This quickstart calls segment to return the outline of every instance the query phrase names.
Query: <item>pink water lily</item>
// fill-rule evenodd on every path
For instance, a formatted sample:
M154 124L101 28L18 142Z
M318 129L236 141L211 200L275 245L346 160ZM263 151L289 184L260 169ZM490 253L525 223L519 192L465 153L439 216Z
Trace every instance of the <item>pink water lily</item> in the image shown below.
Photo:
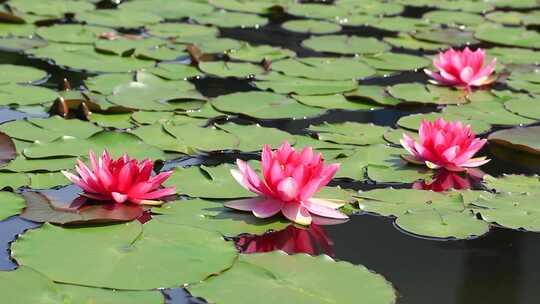
M484 86L493 82L495 78L489 76L495 71L496 59L492 59L488 65L484 66L485 54L485 50L479 49L472 51L467 47L462 51L452 49L439 53L438 58L433 60L433 64L438 70L438 72L433 72L429 70L424 70L426 74L432 78L436 84L467 88L468 90L472 87Z
M261 181L253 169L245 161L237 160L238 170L234 169L230 172L236 180L249 191L259 195L255 198L232 201L224 205L230 208L245 211L251 211L256 217L263 218L271 217L280 212L288 219L299 224L308 225L313 222L319 223L318 217L338 219L347 219L346 215L336 210L344 204L328 200L311 197L329 182L339 168L339 164L325 165L321 154L315 154L311 147L306 147L299 154L286 140L278 150L272 151L269 145L264 145L262 153L262 170L264 181Z
M401 155L405 160L417 164L424 164L433 169L445 168L450 171L462 171L468 168L481 166L490 160L484 157L472 158L486 143L485 139L476 138L475 134L471 129L470 125L463 125L460 121L454 122L446 122L443 118L439 118L434 122L423 120L419 129L419 133L420 143L417 142L407 134L403 134L403 139L400 140L401 144L411 155Z
M166 196L172 195L177 192L174 187L160 188L161 184L172 174L172 171L165 172L152 176L153 167L153 163L149 158L139 162L135 159L132 159L126 154L115 160L112 160L110 155L106 150L98 160L93 151L89 151L89 157L91 168L87 167L81 160L77 160L76 170L79 176L66 171L61 171L67 178L84 190L82 195L92 199L122 203L129 202L137 204L159 205L163 202L156 200Z

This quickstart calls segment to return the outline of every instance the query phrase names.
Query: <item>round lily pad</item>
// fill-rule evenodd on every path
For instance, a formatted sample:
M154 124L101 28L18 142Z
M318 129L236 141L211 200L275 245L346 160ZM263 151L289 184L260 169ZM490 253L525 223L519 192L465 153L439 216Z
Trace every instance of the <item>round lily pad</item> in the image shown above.
M529 153L540 154L540 126L532 126L534 127L514 128L497 131L489 135L488 139L490 142L509 147L512 149L528 152Z
M388 93L394 97L409 102L418 103L451 104L459 104L468 102L468 96L466 92L462 90L456 90L451 88L441 87L430 85L425 86L418 83L405 83L393 85L387 88Z
M436 11L431 11L423 15L423 18L427 20L432 23L448 25L454 27L458 27L463 25L468 26L475 26L483 23L485 20L482 16L477 14L466 12L453 11L443 10L438 10Z
M236 136L240 140L239 144L232 148L242 151L258 151L262 150L263 145L267 144L273 148L278 148L286 139L291 145L295 145L295 138L292 134L273 128L265 128L258 125L242 125L231 123L220 125L218 127Z
M334 5L328 5L316 3L292 3L286 6L287 13L298 16L306 17L312 19L314 18L319 19L326 19L332 21L337 21L344 20L349 13L345 7L338 6Z
M0 125L0 130L1 130L10 136L21 140L47 142L65 136L70 136L80 138L87 138L96 133L102 130L102 129L90 123L75 119L71 120L64 119L58 116L53 116L49 118L34 118L27 121L23 120L17 120Z
M498 44L528 48L540 48L540 35L537 31L532 31L519 27L507 27L493 23L485 23L477 28L474 35L477 39L488 42Z
M324 36L315 36L303 41L302 46L321 52L325 52L343 54L370 54L382 52L388 50L389 46L383 42L380 41L375 38L371 38L340 35L328 35Z
M287 59L272 63L271 68L272 70L281 72L288 76L301 77L320 80L347 80L367 77L375 74L375 70L370 67L359 60L351 58L314 57L305 57L307 58Z
M320 80L292 77L276 74L270 74L268 75L256 77L262 80L252 83L257 87L263 90L271 90L277 93L285 94L292 93L299 95L324 95L352 91L358 86L356 81L352 80Z
M430 191L409 189L377 189L359 193L359 205L362 210L388 216L395 216L397 226L411 233L422 236L440 238L452 238L463 239L483 235L489 231L489 226L486 222L476 219L474 212L465 206L462 196L459 192L439 193Z
M512 229L523 229L530 231L540 232L540 214L537 202L539 196L524 194L517 195L505 193L491 196L482 196L473 202L474 205L483 208L478 211L482 219L488 222L497 224Z
M338 124L333 124L325 123L321 125L310 126L309 130L316 132L319 140L328 141L340 144L363 145L384 143L383 135L388 129L388 128L371 124L348 122Z
M537 100L533 99L516 99L505 102L504 107L511 112L515 113L521 116L533 119L540 119L540 104Z
M212 104L217 110L230 113L238 113L253 117L264 119L293 118L300 118L314 116L321 114L321 110L303 105L294 100L283 95L275 94L267 92L243 92L241 93L235 93L226 95L222 95L212 100Z
M121 9L100 9L77 14L77 19L93 25L107 26L114 27L135 28L147 25L159 23L163 18L146 11L137 11Z
M120 8L126 10L139 12L143 11L151 13L166 19L178 19L195 16L209 14L215 9L212 6L206 3L194 1L182 1L182 2L163 0L140 0L136 1L121 2Z
M483 179L485 184L488 188L493 189L500 193L504 192L508 192L514 194L527 194L540 195L540 179L537 174L533 176L519 175L506 175L506 174L496 178L487 174Z
M98 40L99 34L111 30L104 27L100 27L87 25L71 24L60 24L47 27L39 27L36 32L39 36L49 41L58 42L70 43L85 44L90 44L97 40Z
M152 212L157 213L154 220L170 224L185 225L207 230L219 232L223 235L232 237L243 233L262 234L270 230L281 230L291 223L284 218L275 217L264 219L257 218L250 213L240 212L224 207L224 203L198 199L169 202L162 206L152 208ZM239 186L238 183L235 187Z
M19 264L34 268L56 281L88 286L137 290L179 286L183 284L198 282L213 274L218 273L230 267L237 255L233 244L224 241L221 235L206 230L180 225L172 225L157 221L148 222L143 227L138 221L125 224L74 229L68 229L46 224L42 228L27 232L12 245L12 254ZM64 253L68 247L73 257L68 259ZM159 259L159 263L155 263L155 259ZM85 273L84 277L79 275Z
M231 58L237 60L247 61L254 62L260 62L264 60L268 60L273 61L284 58L289 57L293 57L296 55L293 51L276 47L265 45L261 45L253 46L247 43L243 43L239 48L228 50L227 55Z
M30 82L42 79L47 76L46 72L35 68L23 66L7 64L2 64L0 67L0 84L13 83L23 83Z
M221 77L231 77L244 78L251 77L255 75L263 73L264 71L262 67L254 64L248 63L225 62L223 61L216 61L214 62L203 62L199 63L199 68L204 72L208 74L215 75Z
M28 38L8 37L0 38L0 50L17 51L22 51L40 47L43 47L47 45L47 41L40 39Z
M340 94L334 94L330 95L321 95L319 96L315 95L309 96L292 95L292 97L301 103L310 106L328 109L360 110L374 110L380 108L380 106L372 103L359 101L349 100Z
M431 62L429 60L423 57L415 56L411 55L385 52L383 53L363 57L362 60L370 66L378 70L391 71L402 71L419 69L428 66Z
M200 15L192 17L199 23L214 25L220 27L229 27L233 28L235 27L246 28L253 27L257 28L266 25L268 21L267 19L254 14L250 14L234 12L229 12L224 10L220 10L206 15Z
M8 84L0 84L0 105L9 105L13 104L20 105L32 105L54 101L58 96L56 92L50 89L43 87L28 85L23 85L10 83Z
M64 14L69 13L78 13L86 11L93 10L94 6L86 1L73 1L53 0L45 2L40 1L28 0L18 0L10 2L10 5L16 9L21 12L34 14L46 17L55 18L61 18Z
M450 28L444 29L436 29L420 31L412 34L413 37L417 39L435 43L439 43L453 45L455 46L472 44L479 42L473 36L473 32L463 31L459 29Z
M296 32L304 33L321 34L332 33L337 32L341 30L341 26L335 23L323 21L311 20L308 19L304 20L294 20L288 21L282 24L282 27L289 31Z
M151 73L163 78L170 80L186 80L190 78L202 75L202 73L195 67L190 65L173 63L161 63L154 68L146 69Z
M356 266L346 262L336 262L327 256L312 257L304 254L288 255L281 251L277 252L241 255L232 268L219 276L214 277L200 284L194 285L188 288L193 295L200 296L211 302L218 302L226 304L238 303L243 301L256 302L263 304L281 302L308 303L352 303L356 301L377 304L383 304L395 303L396 296L391 284L386 281L383 277L369 270L363 266Z
M0 221L4 220L9 217L20 213L24 207L24 199L20 196L11 192L0 191L0 198L2 202L0 205Z

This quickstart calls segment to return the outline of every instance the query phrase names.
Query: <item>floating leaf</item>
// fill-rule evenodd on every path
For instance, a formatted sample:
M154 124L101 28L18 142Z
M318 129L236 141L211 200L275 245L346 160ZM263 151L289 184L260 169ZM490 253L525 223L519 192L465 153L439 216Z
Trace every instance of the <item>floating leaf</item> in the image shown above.
M321 95L319 96L315 95L309 96L292 95L292 97L301 103L306 105L320 108L331 109L358 110L374 110L382 107L368 102L354 101L349 100L340 94L333 94L331 95Z
M508 129L497 131L489 135L488 139L490 142L505 146L513 149L535 154L540 154L540 126L532 126L534 127L516 128Z
M533 119L540 120L540 104L537 100L531 99L513 99L515 100L510 100L504 103L504 107L511 112L515 113L521 116Z
M296 55L293 51L276 47L266 45L262 45L252 46L246 42L241 45L241 47L235 49L231 49L227 54L230 58L237 60L247 61L254 62L260 62L264 60L268 60L273 61L284 58L290 57L294 57Z
M90 44L97 40L100 33L106 32L110 29L104 27L88 26L90 25L69 24L58 24L53 26L45 27L39 27L36 32L39 36L49 41L58 42L81 44Z
M93 25L107 26L114 27L135 28L146 25L156 24L163 20L162 18L147 11L148 10L137 11L121 9L100 9L77 14L77 19Z
M188 147L189 151L197 152L198 151L215 151L231 149L239 144L239 139L232 134L223 131L211 126L204 128L195 125L182 123L174 124L176 123L164 123L164 129L183 145Z
M432 23L439 24L443 24L454 27L467 26L474 26L479 25L485 22L485 19L480 15L467 12L441 10L431 11L423 15L423 19L425 19ZM489 19L489 13L488 16Z
M441 238L451 238L464 239L483 235L489 231L489 225L477 219L472 211L465 206L461 194L457 192L443 193L422 190L406 189L378 189L359 193L359 205L362 210L388 216L395 216L397 226L411 233L422 236Z
M136 136L132 134L102 131L86 139L81 139L70 137L63 137L48 143L35 143L24 149L23 154L29 158L43 158L64 156L81 156L86 154L90 149L99 153L106 149L115 157L119 157L122 153L128 153L131 157L139 159L147 158L158 159L164 159L165 155L162 151L147 144L142 141Z
M486 186L491 189L495 189L498 193L504 192L508 192L514 194L529 194L540 195L540 178L536 175L532 176L518 175L505 175L496 178L487 174L483 179Z
M43 47L47 45L46 41L41 39L19 38L15 38L7 37L5 38L0 38L0 50L17 51L22 51L29 50L34 48Z
M146 70L149 72L156 75L169 80L185 80L190 78L203 75L197 68L189 65L184 64L172 63L161 63L154 68L148 69Z
M64 169L68 169L72 168L75 163L76 158L72 157L61 158L39 159L26 159L24 156L20 155L12 161L7 165L1 168L2 170L16 172L22 172L45 171L59 171Z
M10 6L15 7L19 12L29 13L46 17L53 18L61 18L64 14L69 13L78 13L86 11L93 10L94 6L86 1L73 1L53 0L45 2L40 1L26 0L18 0L10 2Z
M509 112L504 108L503 101L495 99L486 100L475 102L473 101L467 104L458 106L447 107L441 112L445 115L450 115L456 117L461 117L461 120L469 120L471 121L488 123L494 125L512 125L533 123L533 120L519 116Z
M379 70L392 71L402 71L419 69L427 66L431 63L426 58L422 57L404 54L392 53L386 52L384 53L377 54L370 56L366 56L362 58L362 61L375 68Z
M180 23L158 23L160 24L148 25L148 32L152 35L163 37L169 37L180 38L184 40L202 36L209 37L216 37L218 33L217 28L213 27L198 25L194 24Z
M9 105L13 104L22 105L32 105L54 101L58 96L56 92L52 90L47 88L29 85L22 85L10 83L8 84L0 84L0 105Z
M372 124L349 122L344 122L346 123L334 124L325 123L321 125L310 126L309 130L316 132L319 140L328 141L340 144L361 145L375 144L384 143L383 135L388 129L388 128Z
M382 40L396 47L417 50L439 50L447 47L447 44L436 43L418 40L407 34L401 33L396 37L386 37Z
M102 127L108 127L112 128L125 129L133 127L133 125L130 119L131 117L131 113L124 113L108 114L92 113L88 118L90 122L96 123L98 125Z
M245 115L262 119L293 118L291 119L315 116L321 114L321 110L303 105L294 100L283 95L275 94L267 92L242 92L225 95L222 95L212 100L212 104L217 110L230 113L240 113Z
M20 213L24 207L24 200L18 195L11 192L0 191L0 199L2 202L0 205L0 221L2 221L9 217Z
M288 93L294 93L298 95L324 95L345 92L354 90L357 86L357 82L352 80L335 81L331 80L318 80L292 77L275 74L269 74L271 75L258 77L259 81L254 82L254 85L260 89L265 90L269 89L277 93L287 94Z
M289 31L296 32L312 34L322 34L338 32L341 30L341 26L335 23L323 21L312 20L306 19L308 20L291 20L286 22L282 24L282 27Z
M2 64L0 67L0 84L11 83L23 83L30 82L43 79L47 76L46 72L35 68L23 66L7 64Z
M498 44L528 48L540 48L540 34L535 31L530 31L525 28L517 27L507 27L493 23L484 23L476 29L475 34L474 34L477 39L488 42Z
M257 218L250 213L244 212L240 212L224 207L223 203L197 199L187 200L175 201L167 203L161 207L156 207L151 210L159 215L154 217L154 220L170 224L185 225L216 232L226 236L236 236L243 233L260 234L264 233L270 230L281 230L291 223L284 218L275 217L264 219Z
M226 123L228 124L219 125L218 127L236 136L240 141L238 145L233 148L242 151L260 151L263 145L267 144L273 148L277 148L286 140L292 145L294 145L296 140L292 134L273 128L266 128L259 125L240 125L232 123Z
M413 37L417 39L435 43L439 43L452 45L456 46L472 44L479 42L473 37L473 33L469 32L451 28L444 29L440 29L436 29L428 30L417 32L412 34Z
M404 83L391 86L387 88L388 93L394 97L408 102L421 103L448 104L456 104L467 103L468 101L466 92L449 88L441 87L430 85L424 86L423 84L415 83Z
M281 72L288 76L302 77L319 80L347 80L364 78L375 74L375 70L370 67L359 60L351 58L314 57L304 57L306 58L291 59L287 59L276 62L271 65L272 70Z
M260 74L264 72L263 67L249 63L223 62L225 61L215 61L213 62L203 62L199 63L199 67L203 72L221 77L230 77L245 78Z
M140 0L136 1L122 2L120 7L126 10L139 12L143 11L152 13L166 19L180 19L182 18L208 14L215 10L212 6L206 3L194 1L184 1L180 2L164 0Z
M208 24L226 28L229 27L233 28L236 27L246 28L253 27L257 28L266 25L268 21L267 19L254 14L249 14L233 12L229 12L224 10L219 10L221 11L216 11L211 14L194 16L193 19L199 23L204 24Z
M376 104L392 106L396 105L403 102L389 95L385 88L381 86L369 85L370 86L365 85L361 85L354 91L345 93L344 95L354 100L358 99L371 101L376 103Z
M26 202L26 207L21 215L22 218L37 222L46 222L64 225L99 224L131 221L141 216L144 210L141 205L127 204L116 204L112 203L106 204L101 203L97 204L91 203L89 199L79 195L78 190L68 190L47 190L40 192L26 192L22 194ZM73 191L71 192L66 194L67 191Z
M218 273L230 267L237 255L232 243L225 242L219 234L205 230L181 225L172 225L152 220L143 226L137 220L126 224L70 229L45 224L39 229L27 232L12 245L12 255L20 265L26 265L41 272L55 281L87 286L137 290L179 286L183 284L198 282L213 274ZM65 255L68 247L71 259ZM84 277L79 275L85 273Z
M302 44L305 47L310 48L316 51L343 54L370 54L382 52L388 50L389 46L383 42L371 37L370 38L362 37L338 35L327 35L325 36L315 36L303 41Z
M482 219L488 222L497 224L512 229L524 229L529 231L540 232L540 210L538 204L538 196L523 194L519 195L505 194L499 194L490 196L480 196L477 200L473 201L473 205L483 208L479 210Z
M1 130L10 136L21 140L47 142L65 136L70 136L83 139L103 130L90 123L75 119L70 120L64 119L58 116L53 116L49 118L33 118L26 121L24 120L17 120L0 125L0 130Z
M200 284L189 286L189 291L194 295L203 297L210 302L220 301L222 303L257 302L262 304L279 302L308 303L352 303L356 301L361 301L366 303L383 304L395 303L396 297L394 289L382 276L374 273L363 266L358 266L345 262L336 262L327 256L312 257L304 254L288 255L280 250L276 252L252 254L246 255L242 254L231 269Z

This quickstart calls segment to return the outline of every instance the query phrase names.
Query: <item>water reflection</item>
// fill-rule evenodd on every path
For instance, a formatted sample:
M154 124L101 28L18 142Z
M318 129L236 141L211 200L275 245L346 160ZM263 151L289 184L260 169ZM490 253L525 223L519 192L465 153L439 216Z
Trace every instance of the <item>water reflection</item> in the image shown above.
M262 234L264 235L243 235L234 241L236 245L242 253L253 253L268 252L277 250L281 250L290 254L299 253L304 253L312 255L318 255L323 253L333 257L334 253L332 248L334 244L327 234L322 226L313 224L308 227L298 227L294 225L290 225L283 230Z
M477 169L473 169L463 172L455 172L441 169L434 174L430 180L426 180L415 182L412 186L413 189L424 190L430 190L438 192L454 189L458 190L467 189L472 189L477 188L484 174L483 172Z

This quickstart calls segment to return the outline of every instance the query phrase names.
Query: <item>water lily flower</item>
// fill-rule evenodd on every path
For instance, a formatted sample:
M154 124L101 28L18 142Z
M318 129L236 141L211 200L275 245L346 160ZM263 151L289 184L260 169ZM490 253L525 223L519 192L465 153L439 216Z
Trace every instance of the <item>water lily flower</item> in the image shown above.
M436 84L467 88L468 91L472 87L476 87L486 85L492 83L496 78L490 76L495 69L496 59L492 59L488 65L484 66L485 50L479 48L475 51L472 51L467 47L462 51L452 49L439 53L438 59L433 59L433 64L438 70L438 72L433 72L429 70L425 69L425 73L432 78Z
M318 222L318 217L338 219L348 219L346 215L336 210L344 204L328 200L311 197L329 182L339 168L339 164L325 165L320 153L315 154L311 147L306 147L299 154L286 140L277 151L272 151L269 145L264 145L262 153L262 171L265 181L261 181L253 169L245 161L237 160L238 169L231 170L231 174L243 187L252 192L258 194L258 197L228 202L224 206L243 211L251 211L257 218L268 218L280 212L288 219L302 225Z
M156 200L163 197L177 193L174 187L160 188L161 184L172 174L173 171L163 172L151 177L153 169L153 163L149 158L139 162L135 159L132 159L126 154L115 160L112 160L110 155L106 150L98 160L93 151L89 151L89 157L91 168L89 168L78 158L76 168L79 176L66 171L61 171L67 178L84 190L83 196L93 199L107 201L111 200L120 203L130 202L135 204L160 205L162 202Z
M301 228L291 225L284 229L279 231L270 232L260 235L252 235L250 234L242 235L234 242L241 252L246 254L268 252L280 250L290 254L301 253L305 253L311 255L317 255L323 253L330 256L335 256L332 248L333 244L332 240L328 237L322 226L312 224L307 228Z
M472 158L485 144L487 140L476 138L475 134L471 131L470 125L463 125L460 121L454 122L446 122L443 118L439 118L434 122L423 120L419 129L419 133L420 143L416 142L413 138L404 133L400 143L411 155L402 155L402 158L409 162L416 164L424 164L433 169L445 168L450 171L463 171L467 168L480 166L490 161L486 157Z

